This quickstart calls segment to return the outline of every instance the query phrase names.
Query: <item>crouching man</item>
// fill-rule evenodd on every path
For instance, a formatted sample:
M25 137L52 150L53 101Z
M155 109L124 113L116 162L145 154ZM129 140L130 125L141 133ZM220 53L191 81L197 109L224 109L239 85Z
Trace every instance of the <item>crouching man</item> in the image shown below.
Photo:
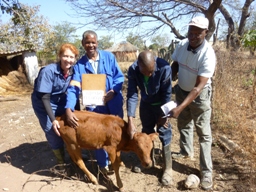
M128 127L129 133L132 139L134 133L136 130L133 120L135 116L136 107L138 102L138 87L140 90L141 97L139 110L140 114L140 118L142 123L142 132L149 134L155 132L154 128L157 124L157 132L159 133L159 137L163 147L164 166L163 175L161 181L163 185L173 185L172 174L172 162L170 146L172 135L172 131L171 126L167 118L162 119L163 113L161 109L162 105L170 101L172 88L171 83L172 78L171 75L171 69L170 64L166 61L160 58L154 57L153 53L149 51L144 51L139 54L138 59L129 67L128 74L127 106L128 123L129 129ZM141 166L135 166L133 169L134 172L141 172Z

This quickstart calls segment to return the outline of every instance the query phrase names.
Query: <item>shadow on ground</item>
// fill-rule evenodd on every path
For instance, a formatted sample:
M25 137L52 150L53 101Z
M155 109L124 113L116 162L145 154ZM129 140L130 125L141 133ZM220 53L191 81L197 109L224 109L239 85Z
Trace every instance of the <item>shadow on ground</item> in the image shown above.
M72 180L78 180L82 182L91 183L88 179L80 169L72 161L69 156L67 152L65 156L66 163L64 172L60 171L58 166L56 164L55 158L47 142L39 142L35 143L24 143L16 147L10 149L0 154L0 163L7 163L17 168L30 175L37 175L44 176L56 179L56 177L61 178ZM113 181L107 177L100 174L97 164L95 160L93 151L86 150L82 150L83 158L87 168L93 174L98 178L99 184L106 187L106 190L102 189L99 191L114 191L118 190L118 189ZM121 152L121 158L124 164L127 169L132 169L132 167L140 163L138 158L135 153L131 152ZM160 166L161 162L158 162L157 166L152 168L143 170L144 174L154 175L159 178L161 178L162 170ZM28 177L28 181L30 180Z

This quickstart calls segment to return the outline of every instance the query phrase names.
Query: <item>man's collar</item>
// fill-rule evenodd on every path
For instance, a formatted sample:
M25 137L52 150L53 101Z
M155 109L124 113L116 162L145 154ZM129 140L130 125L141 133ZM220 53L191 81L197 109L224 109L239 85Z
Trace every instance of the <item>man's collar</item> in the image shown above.
M187 51L191 51L194 55L195 54L197 53L196 49L192 49L192 46L191 48L190 43L187 48Z
M203 45L204 46L206 40L204 40L200 46L195 49L192 48L188 42L187 52L188 51L190 51L194 54L198 53L199 50L202 49Z

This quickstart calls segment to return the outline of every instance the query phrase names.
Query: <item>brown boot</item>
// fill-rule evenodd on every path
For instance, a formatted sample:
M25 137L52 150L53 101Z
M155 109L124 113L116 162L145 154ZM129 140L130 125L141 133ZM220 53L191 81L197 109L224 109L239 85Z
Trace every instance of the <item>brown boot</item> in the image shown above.
M161 179L161 182L164 186L173 185L172 168L172 158L170 148L170 144L169 144L163 147L163 156L164 162L163 171L163 175Z

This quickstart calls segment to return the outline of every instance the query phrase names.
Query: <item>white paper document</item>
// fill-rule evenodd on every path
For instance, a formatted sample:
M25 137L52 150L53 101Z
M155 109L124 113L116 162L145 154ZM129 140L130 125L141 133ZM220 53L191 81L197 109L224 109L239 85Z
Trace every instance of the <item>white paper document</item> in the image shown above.
M92 105L99 106L103 106L104 104L103 98L104 96L104 91L102 90L83 90L82 93L82 102L84 106L94 106Z
M168 114L170 110L171 111L173 108L177 107L177 105L174 101L171 101L161 106L162 111L164 112L165 116L162 117L165 118L171 116Z

